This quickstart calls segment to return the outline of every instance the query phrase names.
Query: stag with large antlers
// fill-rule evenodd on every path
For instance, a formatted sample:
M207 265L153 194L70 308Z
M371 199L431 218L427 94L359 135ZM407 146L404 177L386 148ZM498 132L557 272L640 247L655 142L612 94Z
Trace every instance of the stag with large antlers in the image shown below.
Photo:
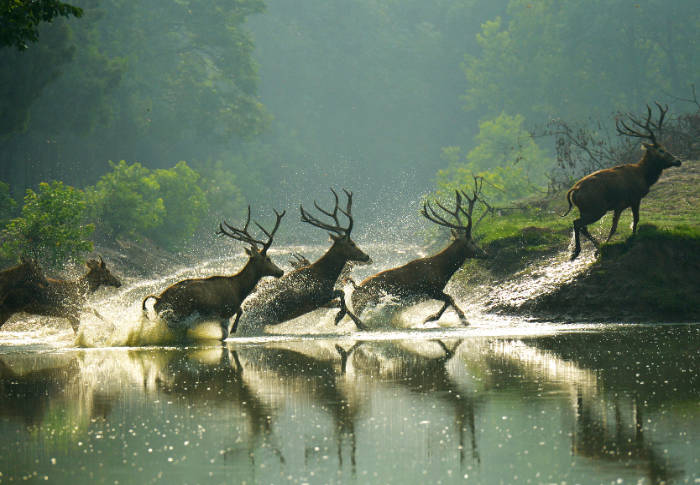
M100 256L99 260L92 259L85 262L89 272L77 280L71 281L43 277L35 263L31 263L33 267L30 272L30 279L21 283L16 281L12 289L7 292L0 306L0 327L14 314L22 312L37 315L59 317L68 319L74 331L78 331L80 313L89 295L102 286L121 287L121 282L107 268L104 262ZM94 309L96 315L102 318Z
M333 244L320 259L306 266L300 258L300 267L284 276L279 280L252 295L245 303L241 326L248 331L256 331L264 326L277 324L300 316L325 306L337 306L341 309L335 318L336 325L347 313L359 329L363 327L361 321L347 309L344 292L334 287L345 265L350 261L369 263L371 258L361 250L350 237L353 226L352 207L352 193L344 189L348 201L345 209L340 208L338 194L331 188L335 202L333 211L327 211L314 202L315 208L322 214L333 221L332 223L322 221L311 214L300 205L301 220L315 227L328 231ZM341 213L348 220L347 227L342 226L339 217Z
M610 210L614 211L612 225L606 242L610 240L616 231L621 212L629 207L632 211L633 217L632 232L636 232L639 219L639 211L641 200L649 191L650 187L658 180L665 168L681 166L681 160L670 153L660 144L658 140L668 108L656 103L659 113L658 122L652 122L652 108L647 105L647 119L643 122L628 114L629 123L621 119L616 122L617 131L620 135L643 139L649 142L642 142L643 156L638 162L618 166L593 172L580 180L568 191L566 196L569 206L564 216L569 213L573 204L579 209L580 217L573 222L575 248L570 259L575 259L581 251L580 234L584 235L598 248L599 244L588 231L587 225L597 221Z
M421 214L431 222L450 229L454 239L444 250L432 256L417 259L399 267L383 271L362 281L356 288L352 295L353 309L359 316L366 307L377 305L385 295L391 295L400 299L401 303L412 304L432 299L444 302L439 311L425 319L424 323L439 319L448 307L452 306L463 323L468 324L465 316L452 297L443 291L452 276L464 263L467 258L484 258L487 254L472 240L473 211L481 191L483 179L475 176L473 192L471 197L464 191L455 191L455 209L451 210L438 202L437 206L453 220L441 215L429 202L424 204ZM462 204L465 199L467 203L466 209ZM463 221L462 216L466 217L466 226Z
M146 303L150 299L155 299L154 311L172 327L176 327L196 323L188 320L195 316L205 319L219 319L222 332L222 340L229 336L229 320L235 313L236 317L231 331L235 333L241 314L241 305L244 300L254 289L259 280L264 276L281 277L284 272L275 265L267 254L285 212L279 213L275 210L276 220L273 230L268 231L255 221L254 223L267 237L266 241L254 238L248 231L250 220L250 205L244 228L239 229L225 222L220 224L218 234L251 245L246 250L248 260L245 266L237 274L230 276L213 276L205 278L189 279L178 282L169 287L158 296L150 295L143 300L142 307L145 314L147 313Z

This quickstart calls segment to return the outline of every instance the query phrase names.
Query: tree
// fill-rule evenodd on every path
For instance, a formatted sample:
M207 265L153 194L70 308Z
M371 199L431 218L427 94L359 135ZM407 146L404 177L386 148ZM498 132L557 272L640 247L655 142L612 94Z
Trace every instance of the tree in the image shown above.
M11 220L3 232L3 241L0 252L5 259L16 259L21 255L31 256L50 266L57 267L63 264L67 258L80 258L84 253L93 250L93 245L90 236L94 230L94 224L85 224L86 204L85 194L81 191L57 181L50 183L40 183L38 192L28 189L25 196L21 216Z
M437 176L438 194L444 198L451 197L455 189L464 189L472 186L474 175L482 177L484 181L483 194L489 202L502 204L522 198L530 194L544 183L546 174L551 170L554 162L523 127L524 119L522 115L511 116L503 113L496 118L479 123L479 131L474 140L474 147L463 158L460 146L443 148L443 157L448 163L448 168L439 171Z
M82 9L57 0L3 0L0 4L0 48L7 46L13 46L20 50L27 49L27 43L36 42L39 37L38 25L42 22L51 22L57 17L67 17L72 16L81 17L83 13Z

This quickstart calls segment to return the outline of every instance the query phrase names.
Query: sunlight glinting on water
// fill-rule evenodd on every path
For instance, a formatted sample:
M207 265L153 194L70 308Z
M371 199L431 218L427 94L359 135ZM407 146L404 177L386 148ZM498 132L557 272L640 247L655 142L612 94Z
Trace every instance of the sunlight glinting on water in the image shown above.
M66 322L59 319L27 316L6 326L0 334L0 345L43 346L48 348L83 347L161 346L176 343L175 336L150 310L148 319L142 315L141 303L145 296L159 293L172 284L183 279L236 273L246 261L242 254L236 253L232 256L206 260L195 266L181 268L170 274L149 278L127 281L121 289L101 289L91 299L81 317L81 328L75 337ZM578 326L529 322L520 318L486 314L483 304L472 289L459 291L458 285L453 283L447 289L455 295L458 304L466 311L470 326L463 326L454 311L448 310L438 322L423 323L425 316L439 308L440 302L426 302L397 310L395 297L387 295L379 305L364 312L361 318L371 323L372 331L358 332L347 316L337 327L332 323L336 310L323 309L266 329L266 335L230 336L230 340L240 342L265 342L281 340L314 339L343 336L356 340L422 339L429 338L541 335L582 330L588 326ZM589 254L572 263L560 255L545 261L517 276L513 283L488 290L494 301L520 301L539 292L547 291L585 269L593 259ZM394 245L380 243L366 245L375 262L371 265L356 265L350 274L358 283L366 276L425 255L425 249L417 246L398 248ZM312 260L319 257L327 248L320 245L305 246L297 245L271 250L272 258L288 271L292 253L300 253ZM218 322L199 322L188 334L194 341L220 338ZM348 295L352 287L347 285L344 289ZM97 310L103 319L88 310Z

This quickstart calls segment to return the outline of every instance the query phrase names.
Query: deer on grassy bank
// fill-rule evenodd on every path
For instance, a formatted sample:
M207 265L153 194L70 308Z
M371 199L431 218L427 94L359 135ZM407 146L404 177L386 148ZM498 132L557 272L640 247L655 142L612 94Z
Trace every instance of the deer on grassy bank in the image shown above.
M354 312L359 316L367 306L376 306L386 294L397 297L404 302L411 304L432 299L444 302L439 311L425 319L424 323L439 319L448 307L452 306L462 322L468 324L465 316L452 297L444 292L444 288L455 272L463 265L467 258L483 258L487 255L472 239L473 211L481 190L483 179L475 177L472 198L463 191L455 191L456 198L454 211L449 209L438 202L437 206L453 218L454 223L440 215L427 201L424 205L421 214L430 221L440 226L451 229L454 240L444 250L435 255L414 260L402 266L384 271L369 277L356 286L351 298ZM462 223L461 215L466 216L467 224ZM463 208L463 200L467 200L467 208Z
M0 306L0 327L15 313L24 312L29 314L65 318L70 322L74 332L78 331L80 313L89 295L93 293L101 286L121 287L121 282L107 268L104 262L100 256L99 260L92 259L85 262L89 272L77 280L70 281L62 279L46 278L13 288L8 291ZM94 309L96 315L102 318Z
M312 215L300 205L301 221L316 227L328 231L332 242L331 246L323 256L311 264L304 264L304 259L298 259L298 268L282 277L271 285L257 292L245 302L241 325L247 329L258 329L266 325L274 325L297 317L326 306L338 306L340 310L334 319L336 325L347 313L358 328L363 328L361 321L347 309L344 291L334 288L346 263L350 261L365 263L371 262L370 257L361 250L350 237L353 226L352 207L352 193L344 189L347 199L346 210L340 209L338 194L331 188L335 201L335 205L332 211L323 210L315 201L314 206L322 214L331 219L332 223L324 222ZM339 211L348 219L347 227L343 227L339 220Z
M235 313L236 317L231 331L235 333L241 314L241 305L245 299L254 289L260 279L266 276L281 277L284 273L270 258L267 254L285 211L280 214L275 209L276 221L273 229L269 232L254 220L255 225L267 236L267 241L256 239L248 231L250 220L250 205L243 229L239 229L224 222L219 225L218 235L225 236L250 245L245 250L249 260L239 272L231 276L213 276L205 278L187 279L173 284L157 296L149 295L142 301L142 311L147 314L146 302L150 299L156 300L153 306L156 313L167 322L169 326L175 326L190 317L197 315L203 319L214 318L219 320L222 331L222 340L229 336L229 320Z
M597 171L582 178L568 191L566 196L569 206L563 217L567 215L574 204L579 209L580 217L573 222L574 238L575 246L570 259L575 259L581 251L580 234L585 236L599 249L599 244L588 231L587 225L597 221L609 211L614 211L612 225L606 242L610 240L616 231L620 215L625 208L631 208L633 216L632 232L636 233L639 217L640 200L648 193L650 188L659 178L664 169L681 166L681 160L670 153L657 141L657 134L661 131L662 123L669 108L656 103L659 111L658 122L651 122L652 110L647 104L647 117L645 123L628 115L632 127L623 120L617 120L616 125L617 132L621 135L647 140L652 143L642 143L643 157L636 163L631 163Z

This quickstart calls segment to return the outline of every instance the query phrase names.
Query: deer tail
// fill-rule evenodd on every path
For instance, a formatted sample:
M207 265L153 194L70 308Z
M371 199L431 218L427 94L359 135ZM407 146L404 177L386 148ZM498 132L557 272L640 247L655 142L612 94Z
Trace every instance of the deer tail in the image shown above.
M148 313L147 312L146 304L149 299L153 299L157 301L156 302L159 300L158 297L157 297L153 295L149 295L143 300L142 305L142 310L144 313Z
M568 208L565 213L564 213L559 216L564 217L571 211L573 204L571 198L573 191L574 193L574 187L567 192L566 197L567 200L569 205Z

